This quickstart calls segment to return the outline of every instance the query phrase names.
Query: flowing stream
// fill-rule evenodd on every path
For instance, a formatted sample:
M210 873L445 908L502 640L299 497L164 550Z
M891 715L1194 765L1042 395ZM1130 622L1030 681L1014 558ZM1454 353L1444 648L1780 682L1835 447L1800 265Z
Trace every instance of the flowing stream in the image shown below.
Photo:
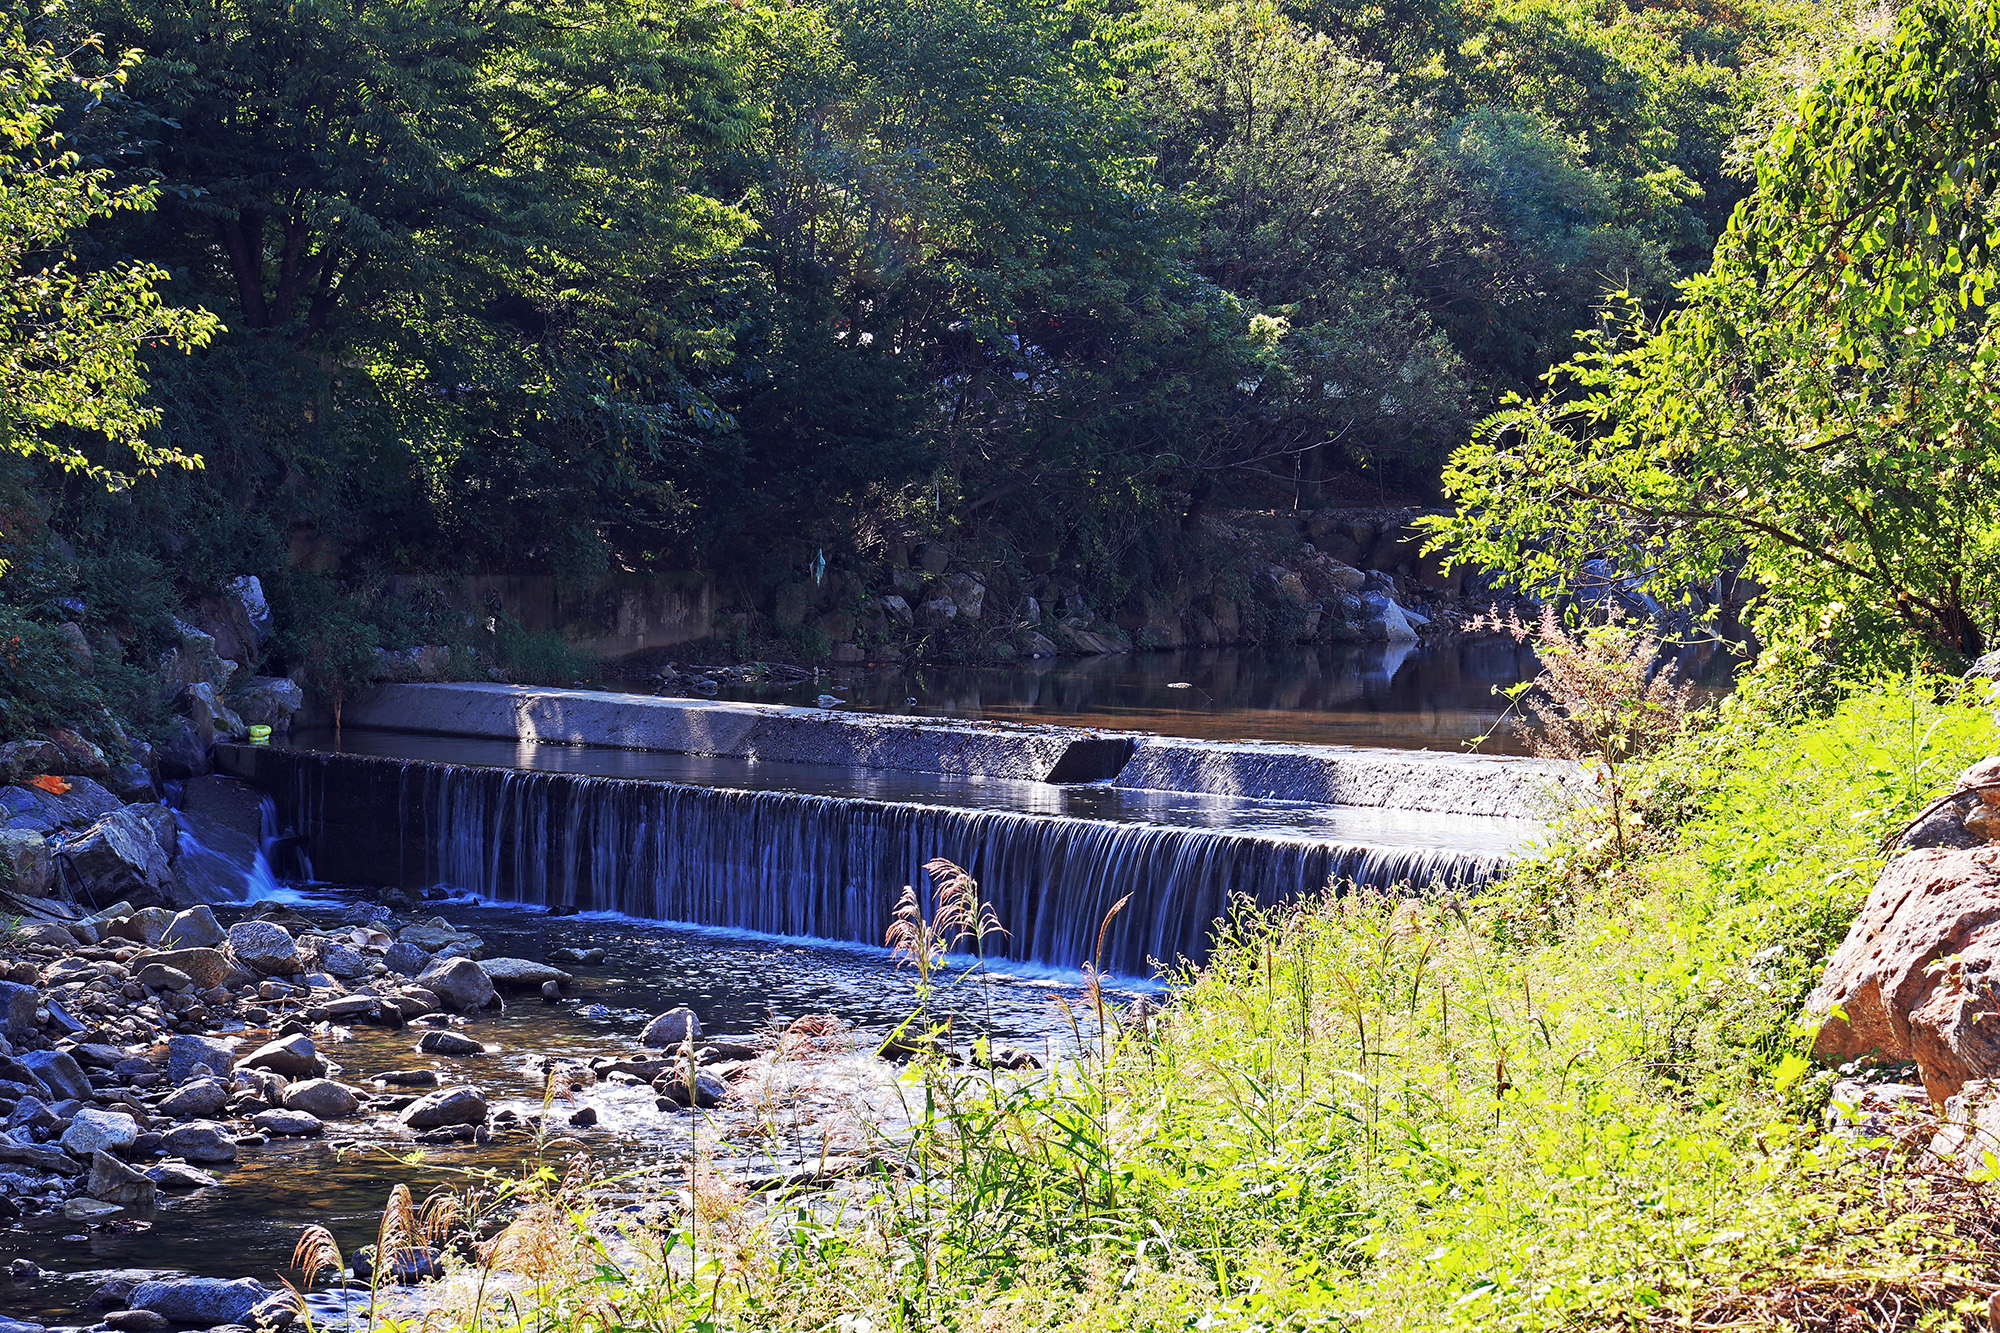
M697 1010L709 1035L773 1034L804 1015L829 1015L850 1052L866 1053L917 1006L914 977L881 947L895 899L938 856L973 872L1008 932L990 941L993 967L950 966L939 1004L956 1016L958 1041L981 1033L1059 1061L1093 1038L1096 1013L1082 1002L1084 964L1111 974L1116 1001L1153 987L1156 965L1205 956L1214 921L1238 898L1269 905L1337 880L1392 891L1465 891L1501 873L1539 827L1494 766L1449 757L1496 728L1503 708L1492 690L1533 667L1510 643L1264 655L1212 652L946 672L846 673L812 685L852 704L921 721L994 718L1141 729L1198 742L1140 742L1120 778L1071 784L361 729L302 734L280 747L227 747L266 798L239 871L218 864L225 834L205 826L182 846L226 897L283 895L323 922L367 918L369 886L452 892L441 914L483 936L487 955L541 959L556 947L606 948L605 965L578 967L575 989L556 1004L515 996L504 1011L474 1015L467 1027L492 1053L459 1059L416 1054L416 1032L366 1028L315 1032L342 1080L360 1085L392 1069L432 1066L446 1082L474 1081L519 1124L543 1116L555 1150L613 1170L684 1171L695 1157L784 1172L825 1153L833 1106L857 1098L894 1120L895 1074L857 1055L805 1064L786 1094L698 1118L657 1108L650 1088L610 1080L545 1094L547 1062L629 1054L647 1017L682 1004ZM0 1258L26 1257L60 1275L0 1290L8 1314L75 1323L84 1297L106 1276L177 1273L278 1281L303 1223L327 1224L345 1249L370 1241L388 1188L400 1179L421 1193L472 1168L512 1172L534 1146L519 1137L432 1149L416 1163L390 1123L341 1121L325 1140L271 1141L214 1170L223 1187L165 1198L158 1213L87 1227L53 1217L11 1234ZM1426 756L1299 750L1298 743L1353 742L1449 752ZM1254 738L1292 745L1203 747ZM720 693L775 702L749 686ZM1503 731L1487 751L1517 748Z

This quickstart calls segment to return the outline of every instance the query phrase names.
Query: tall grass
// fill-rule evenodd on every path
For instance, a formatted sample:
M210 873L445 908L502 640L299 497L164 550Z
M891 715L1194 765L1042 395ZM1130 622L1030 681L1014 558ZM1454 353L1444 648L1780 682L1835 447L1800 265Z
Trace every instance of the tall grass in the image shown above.
M506 1328L716 1328L1036 1330L1747 1328L1974 1328L1994 1279L1990 1187L1934 1179L1818 1127L1830 1073L1811 1068L1801 1000L1873 882L1880 839L1963 766L2000 748L1990 713L1931 681L1858 692L1828 710L1779 715L1750 696L1708 732L1639 767L1629 791L1641 838L1624 848L1587 818L1510 883L1471 903L1332 893L1225 923L1211 963L1179 978L1162 1019L1094 1044L1061 1070L1021 1077L916 1062L908 1079L922 1110L912 1134L882 1143L883 1175L838 1198L724 1206L735 1232L688 1247L701 1263L591 1261L592 1222L569 1227L576 1262ZM629 1292L616 1317L573 1296L605 1285Z

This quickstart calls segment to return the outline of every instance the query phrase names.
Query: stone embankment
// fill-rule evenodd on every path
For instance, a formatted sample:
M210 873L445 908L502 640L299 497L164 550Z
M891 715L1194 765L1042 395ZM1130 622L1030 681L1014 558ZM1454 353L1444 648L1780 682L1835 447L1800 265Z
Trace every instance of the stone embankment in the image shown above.
M0 891L38 899L58 890L99 906L120 900L180 905L241 895L242 881L217 881L230 865L248 866L262 836L256 796L232 785L203 789L216 741L246 737L254 725L287 732L307 701L302 686L288 678L257 675L243 664L260 655L270 616L255 578L235 579L227 595L183 608L187 618L173 620L175 642L160 655L151 673L154 695L173 721L158 745L133 737L108 713L0 744ZM72 623L79 646L73 663L83 676L94 672L92 651ZM161 801L165 785L196 780L174 809ZM189 840L218 855L183 862L181 854Z
M1984 1170L1989 1155L2000 1152L2000 953L2000 758L1972 766L1902 834L1887 865L1807 1004L1821 1020L1813 1053L1850 1076L1836 1086L1833 1115L1860 1133L1893 1135L1969 1171Z

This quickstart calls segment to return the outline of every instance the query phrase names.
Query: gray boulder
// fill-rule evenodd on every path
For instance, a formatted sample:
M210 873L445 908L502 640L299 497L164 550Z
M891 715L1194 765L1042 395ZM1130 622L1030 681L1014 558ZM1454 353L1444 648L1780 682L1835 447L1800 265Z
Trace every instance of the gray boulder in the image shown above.
M380 1012L381 1002L376 996L354 995L332 1000L318 1009L328 1021L339 1022L363 1021L375 1018Z
M70 776L70 791L59 797L51 798L65 810L65 824L70 827L83 828L95 821L125 808L125 803L105 786L89 777Z
M229 1092L220 1081L213 1079L199 1079L178 1087L157 1105L160 1112L175 1119L201 1119L220 1114L229 1102Z
M67 811L59 798L30 787L0 787L0 823L11 832L33 832L45 835L63 826L67 818Z
M550 965L519 958L495 958L480 961L478 965L496 986L513 986L538 988L550 982L565 984L574 980L570 974Z
M0 982L0 1034L11 1041L31 1036L37 1029L37 1010L40 1000L39 992L33 987L12 982Z
M318 1137L324 1133L324 1126L318 1117L307 1112L284 1109L273 1109L257 1113L251 1119L251 1123L258 1130L278 1137Z
M431 959L429 952L412 943L400 941L391 945L383 954L383 961L390 971L411 978L418 976L430 965Z
M698 1039L701 1034L701 1024L694 1012L687 1007L677 1007L653 1018L641 1034L641 1044L649 1048L659 1049L679 1046L691 1039Z
M134 911L120 920L109 924L108 935L155 946L175 913L172 908L153 906ZM130 807L136 811L140 807Z
M211 949L224 943L227 937L208 905L198 904L177 914L169 924L160 941L162 947L172 950L200 948Z
M492 981L478 963L466 958L454 958L434 964L417 977L419 984L436 995L445 1007L460 1012L470 1012L491 1003L497 995Z
M439 1090L421 1097L401 1112L401 1123L413 1129L428 1129L451 1125L478 1125L486 1119L487 1104L480 1089L470 1086L458 1086Z
M205 1065L213 1073L218 1075L228 1072L235 1063L234 1047L221 1041L195 1035L177 1035L168 1040L165 1077L168 1082L177 1085L185 1083L196 1065Z
M4 1128L10 1131L22 1129L39 1130L50 1133L59 1132L64 1123L40 1097L30 1093L22 1096L6 1119Z
M148 1169L143 1173L163 1190L182 1190L220 1187L222 1182L214 1176L182 1163L168 1162Z
M17 1136L11 1133L0 1132L0 1162L20 1164L42 1171L65 1176L80 1175L83 1168L59 1147L29 1142L24 1134Z
M84 1196L74 1196L65 1201L62 1208L62 1215L65 1219L76 1222L91 1222L110 1218L118 1215L123 1211L120 1205L108 1203Z
M486 1048L480 1042L460 1034L444 1030L434 1030L424 1034L419 1043L418 1050L423 1053L453 1056L474 1056L486 1054Z
M188 975L198 989L206 990L217 986L228 985L236 969L225 954L215 948L185 948L147 955L137 961L141 967L156 965L172 968Z
M359 1105L359 1099L349 1089L331 1080L322 1078L304 1080L291 1084L283 1094L282 1105L285 1110L308 1113L323 1120L345 1117L354 1114Z
M228 581L217 596L199 598L187 611L188 617L199 630L213 637L214 650L223 660L247 663L255 659L268 636L271 623L271 610L260 580L255 575L240 575Z
M224 1126L213 1121L198 1120L179 1125L166 1132L163 1142L168 1152L192 1162L221 1162L235 1160L238 1151Z
M406 1069L389 1071L380 1076L380 1080L383 1084L410 1087L437 1087L441 1081L434 1069Z
M223 658L218 652L215 637L177 618L174 625L178 638L177 644L161 655L157 669L164 697L171 697L190 684L205 682L219 693L237 669L236 662Z
M1361 595L1371 639L1393 643L1417 642L1419 636L1403 608L1385 593L1370 591Z
M251 971L270 976L295 976L304 970L304 962L295 939L287 929L270 921L252 920L237 923L229 929L227 936L229 950L239 964Z
M155 840L166 854L170 862L178 856L178 817L171 807L156 801L127 804L124 810L144 821L153 834ZM162 928L175 914L172 910L162 909L161 923ZM145 939L147 943L156 943L158 936Z
M207 1329L226 1324L250 1325L254 1311L272 1294L254 1279L183 1278L145 1282L134 1288L127 1299L129 1308L150 1310L176 1322Z
M18 897L41 898L49 896L55 885L55 865L47 840L42 833L27 829L11 829L0 825L0 884Z
M128 1148L135 1142L140 1132L136 1122L130 1114L85 1108L77 1111L59 1140L63 1148L74 1157L85 1160L95 1152Z
M17 1058L58 1098L70 1100L90 1100L93 1091L83 1070L73 1057L65 1052L55 1051L30 1051Z
M48 945L68 949L76 947L79 937L70 927L52 922L44 921L24 924L16 927L11 933L14 941L27 944Z
M40 775L59 772L67 764L61 748L46 739L24 739L0 745L0 785L26 781Z
M88 1194L101 1201L127 1205L147 1206L156 1202L158 1190L157 1183L101 1149L92 1152L87 1186Z
M156 759L161 775L169 779L185 779L206 774L209 768L209 742L203 739L193 723L184 721L156 751Z
M173 884L172 868L165 850L161 848L150 824L143 817L122 808L104 816L61 853L82 896L91 904L106 904L122 900L138 905L158 903Z
M194 985L193 979L188 973L154 961L142 967L134 979L142 986L157 991L186 991Z
M291 730L295 716L305 707L305 695L301 687L291 680L281 677L251 677L238 691L236 697L237 712L245 723L270 725L274 732L282 734Z
M222 702L222 695L205 681L197 681L174 696L174 706L194 727L194 733L212 745L216 740L243 736L248 729L240 717L236 717L236 710Z
M455 945L465 946L475 952L483 947L483 940L475 934L457 929L441 918L433 918L427 921L414 923L397 932L397 939L434 952Z
M336 941L328 941L321 945L319 951L321 965L326 972L337 978L348 979L364 976L370 971L370 960L359 950L350 945Z
M719 1104L727 1094L727 1087L718 1077L705 1071L697 1073L691 1089L684 1072L664 1074L655 1082L654 1087L662 1102L677 1107L711 1108Z
M242 1061L239 1067L247 1069L263 1069L289 1077L310 1077L321 1072L324 1068L311 1039L300 1033L274 1041L260 1048Z

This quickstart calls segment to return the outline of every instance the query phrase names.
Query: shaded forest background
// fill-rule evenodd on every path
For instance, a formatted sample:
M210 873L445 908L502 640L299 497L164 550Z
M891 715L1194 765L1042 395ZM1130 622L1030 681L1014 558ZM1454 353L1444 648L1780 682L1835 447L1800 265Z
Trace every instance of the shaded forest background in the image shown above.
M1159 0L830 0L793 4L603 0L77 0L32 12L25 33L68 57L79 78L57 121L63 146L123 181L157 186L157 206L97 219L73 241L84 265L158 265L167 303L216 315L224 330L193 353L162 347L146 364L155 446L200 460L123 485L26 459L0 464L0 610L29 654L64 620L142 662L167 610L254 573L272 598L276 629L265 670L365 671L370 651L424 641L423 607L380 595L389 576L536 573L580 589L614 571L698 573L766 599L818 559L857 566L899 534L984 544L1036 574L1059 570L1110 603L1158 580L1206 512L1432 499L1441 462L1508 390L1528 391L1616 290L1658 310L1700 265L1748 185L1738 152L1837 16L1751 0L1416 0L1198 4ZM143 54L116 95L83 91L131 49ZM116 473L134 465L81 432L66 443Z

